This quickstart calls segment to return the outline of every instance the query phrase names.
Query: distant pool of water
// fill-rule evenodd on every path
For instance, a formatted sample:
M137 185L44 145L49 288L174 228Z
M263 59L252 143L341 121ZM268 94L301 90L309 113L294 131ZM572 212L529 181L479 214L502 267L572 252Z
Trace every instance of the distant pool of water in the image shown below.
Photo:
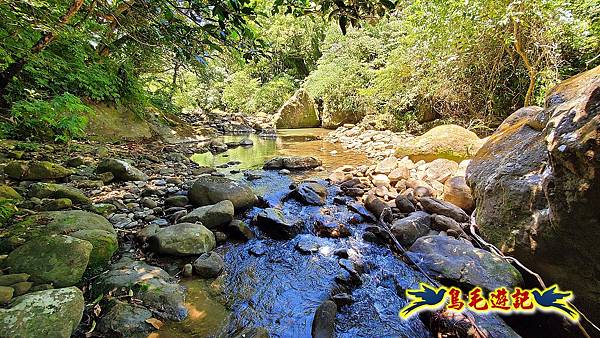
M319 158L327 172L343 165L350 164L357 165L371 162L364 154L344 149L341 145L328 142L324 140L329 130L318 128L308 128L304 129L288 129L278 130L276 138L262 138L255 134L245 135L227 135L220 138L224 142L237 142L247 137L255 143L252 147L237 147L220 154L205 153L192 155L191 159L200 165L215 167L233 161L240 161L242 164L230 166L227 171L234 169L242 170L251 169L260 169L266 161L277 156L313 156Z

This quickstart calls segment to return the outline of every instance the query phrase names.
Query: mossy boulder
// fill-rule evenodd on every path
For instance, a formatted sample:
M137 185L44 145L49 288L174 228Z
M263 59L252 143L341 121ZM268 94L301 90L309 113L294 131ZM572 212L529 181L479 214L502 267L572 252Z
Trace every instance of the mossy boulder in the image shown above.
M200 223L210 229L213 229L223 225L229 224L233 220L234 214L234 207L232 201L226 200L212 205L204 206L197 208L179 220L182 223Z
M110 336L115 335L121 337L147 337L148 334L156 329L146 321L153 317L152 312L143 307L121 302L117 302L101 319L98 326L99 331Z
M183 256L188 255L199 255L214 249L216 245L215 235L212 232L201 224L184 223L180 223L162 229L148 239L149 244L155 252L166 254Z
M31 180L60 179L71 175L72 171L60 165L45 161L28 161L30 162L13 161L7 165L4 169L5 174L11 178L18 180Z
M276 122L276 127L280 129L286 129L307 128L318 127L320 123L319 115L314 101L304 89L301 88L295 92L293 96L284 103L275 116Z
M0 200L6 199L13 200L21 200L22 196L10 186L3 184L0 183Z
M93 246L90 242L70 236L60 235L53 235L51 236L44 236L33 239L11 252L6 259L5 265L8 266L11 273L26 273L30 275L30 280L37 283L51 283L59 287L73 286L80 281L87 267Z
M396 147L396 158L402 158L407 156L415 162L422 160L429 162L439 158L447 159L459 162L472 157L477 153L483 142L476 134L464 128L457 125L444 125L433 128L424 134L408 141Z
M474 247L471 243L448 236L427 236L419 238L410 248L408 254L412 260L418 262L424 270L437 278L449 279L457 282L462 285L479 286L488 291L501 287L509 288L521 285L523 281L521 274L517 269L503 259L488 252Z
M84 192L76 188L61 184L47 183L40 182L32 184L29 188L28 194L30 197L45 198L53 198L57 199L62 198L67 198L76 203L85 204L91 204L91 200L86 196Z
M255 205L258 201L256 196L250 187L242 182L236 181L221 177L209 176L205 176L197 179L190 189L188 197L191 203L198 206L212 205L225 200L228 200L232 202L236 210L245 209L249 208Z
M8 309L0 309L0 336L5 337L45 337L68 338L72 335L82 318L85 303L81 290L75 287L65 288L41 291L31 293L15 298Z
M31 240L40 236L59 234L69 235L90 242L93 246L90 256L88 268L90 272L94 272L105 266L116 251L118 247L116 232L110 222L100 215L80 210L71 210L69 211L56 211L44 212L30 216L0 232L0 253L8 253L13 250Z

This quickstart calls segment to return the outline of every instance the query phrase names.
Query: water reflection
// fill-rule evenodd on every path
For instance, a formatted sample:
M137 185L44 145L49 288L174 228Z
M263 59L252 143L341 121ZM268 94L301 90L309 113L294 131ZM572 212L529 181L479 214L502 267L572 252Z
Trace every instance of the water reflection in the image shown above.
M276 156L314 156L322 160L325 169L332 169L347 164L364 164L370 161L362 154L343 149L340 145L327 142L323 140L329 131L325 129L315 128L307 128L305 129L298 129L278 130L277 138L268 139L259 137L254 134L247 135L223 136L220 140L226 143L231 142L238 142L245 138L251 139L255 144L251 147L240 147L232 148L223 153L214 155L209 152L193 155L191 159L199 165L217 167L232 161L240 161L242 164L231 166L228 170L237 169L241 170L261 168L266 161Z

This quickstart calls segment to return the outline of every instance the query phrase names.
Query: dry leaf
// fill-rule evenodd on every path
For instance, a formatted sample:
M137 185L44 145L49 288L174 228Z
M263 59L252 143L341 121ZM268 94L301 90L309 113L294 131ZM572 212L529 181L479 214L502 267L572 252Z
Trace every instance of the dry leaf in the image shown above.
M152 325L157 330L161 328L163 324L163 322L158 319L152 317L144 321Z

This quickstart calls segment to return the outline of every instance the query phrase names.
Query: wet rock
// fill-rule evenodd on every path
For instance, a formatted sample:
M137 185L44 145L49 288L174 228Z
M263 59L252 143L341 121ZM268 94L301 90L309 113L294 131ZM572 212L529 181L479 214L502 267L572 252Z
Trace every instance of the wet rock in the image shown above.
M463 210L456 206L450 203L433 198L429 197L423 197L418 200L424 210L432 214L438 214L449 217L459 222L468 222L470 218Z
M152 318L152 312L143 307L121 302L117 302L100 320L98 324L98 330L103 334L124 337L145 336L156 329L145 320Z
M310 238L302 237L296 244L295 248L302 253L307 254L315 253L318 252L319 248L319 244L315 241Z
M412 260L418 262L421 267L436 278L444 278L474 287L479 286L488 291L501 287L514 287L522 284L523 280L519 271L503 259L484 250L473 247L471 243L445 236L426 236L418 239L410 248L408 254Z
M142 206L152 209L158 206L158 203L154 200L153 199L148 197L144 197L141 201Z
M60 179L71 175L72 171L59 165L45 161L35 161L25 162L13 161L7 165L4 169L5 174L9 177L18 180L29 180L33 181L49 179Z
M9 286L20 282L24 282L27 281L30 276L29 274L24 273L20 273L18 274L14 274L0 275L0 286Z
M232 220L228 226L227 229L230 234L236 238L241 239L246 241L251 239L255 237L254 234L247 224L242 221L238 220Z
M140 261L135 261L128 258L123 258L118 262L111 265L109 271L98 276L91 289L95 297L113 291L112 296L127 295L130 289L134 293L134 297L142 301L142 303L154 313L161 317L166 319L179 321L185 319L188 313L185 304L185 288L177 284L175 280L171 278L167 272L158 267L152 266Z
M179 195L175 195L177 196L172 196L165 199L165 205L168 206L183 207L187 205L188 203L188 198L185 196Z
M444 186L444 190L443 194L442 199L455 205L463 209L463 210L472 211L474 207L474 200L472 195L471 190L467 184L465 177L461 176L450 177L445 183Z
M34 292L15 298L8 309L0 309L0 336L5 337L47 337L68 338L72 335L81 320L84 308L84 300L82 292L75 287Z
M228 200L225 200L212 205L203 206L195 209L191 212L179 219L178 221L182 223L200 223L210 229L213 229L229 223L233 220L234 212L234 206L232 202Z
M450 235L457 237L463 234L463 237L466 237L462 226L452 218L441 215L433 215L431 218L432 224L431 228L438 231L446 231Z
M406 196L402 195L398 195L395 199L395 204L401 213L410 213L416 211L415 207L411 200Z
M115 179L121 181L147 181L148 179L147 175L132 165L123 160L115 159L105 159L99 163L96 172L100 174L103 173L108 172L112 173Z
M292 156L290 157L276 157L268 161L264 164L263 169L268 170L288 169L289 170L308 170L313 169L322 165L322 162L318 159L314 157L304 157Z
M110 172L106 172L102 173L98 173L96 176L97 178L105 184L107 184L111 182L115 179L115 176Z
M87 204L91 204L91 200L80 190L63 184L43 183L40 182L32 184L29 188L28 194L30 197L45 198L67 198L76 203Z
M396 151L396 156L400 158L407 156L414 161L424 160L427 161L432 161L439 158L443 158L455 161L459 161L470 158L476 153L483 143L476 134L462 127L455 125L443 125L433 128L424 134L397 146Z
M224 143L218 140L212 140L209 145L209 148L211 152L216 153L220 153L225 152L228 150L228 146Z
M81 166L85 164L85 162L83 158L78 156L74 157L73 157L65 161L64 164L67 167L76 168Z
M189 199L192 204L200 206L211 205L226 200L230 200L233 204L236 210L246 209L255 205L258 200L251 188L247 185L241 182L219 177L207 176L198 178L194 183L189 192Z
M311 333L313 338L331 338L335 337L335 319L337 311L337 305L332 301L328 300L324 302L316 309L314 319L313 318Z
M396 238L405 248L409 247L419 238L427 235L430 231L431 219L430 215L421 211L417 211L408 215L407 217L394 221L390 230Z
M381 216L385 209L389 209L389 206L384 201L377 197L373 195L368 195L365 201L365 207L371 212L378 218L381 217Z
M228 237L227 236L225 233L219 231L215 231L214 233L216 242L218 246L219 245L223 244L226 242Z
M245 139L240 140L239 144L240 146L244 146L246 147L251 146L253 145L253 141L248 138L243 138Z
M148 239L149 244L155 252L166 254L183 256L188 255L196 255L211 251L216 246L216 242L214 234L201 224L180 223L162 229Z
M46 211L55 211L67 209L72 208L73 204L71 200L67 198L60 198L58 199L52 200L48 200L44 201L40 208L41 210Z
M326 187L318 183L314 182L303 182L295 189L290 193L290 196L306 204L311 205L316 205L318 206L325 205L328 193Z
M346 293L339 293L332 296L332 300L338 307L351 304L355 301L354 300L351 295L350 295Z
M193 264L194 270L199 277L204 278L214 278L218 277L221 273L224 267L224 262L222 257L218 254L214 252L209 252L203 254L195 260Z
M274 116L276 123L276 127L279 129L285 129L308 128L318 127L320 124L319 114L314 101L309 95L304 88L299 88L282 106Z
M16 200L20 200L22 199L21 195L17 192L11 187L7 185L0 183L0 200L3 199Z
M30 279L37 283L52 283L57 286L61 287L74 285L80 281L87 266L93 246L90 242L78 239L70 236L58 235L51 236L42 236L31 240L11 252L6 260L6 265L10 267L11 273L26 273L30 275Z
M272 208L266 208L257 214L254 220L255 225L259 227L264 232L271 237L275 239L290 239L297 235L299 231L299 226L288 222L283 214L280 210Z

